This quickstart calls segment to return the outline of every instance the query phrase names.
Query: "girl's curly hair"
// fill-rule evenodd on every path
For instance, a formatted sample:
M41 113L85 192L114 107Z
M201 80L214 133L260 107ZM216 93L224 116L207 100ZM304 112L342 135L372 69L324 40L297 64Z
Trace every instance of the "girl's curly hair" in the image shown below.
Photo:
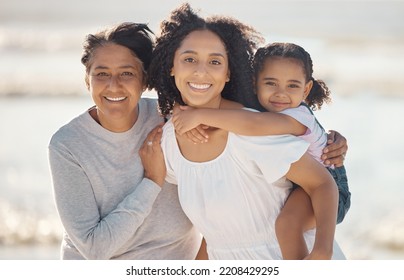
M313 63L310 54L304 49L302 47L292 43L272 43L258 49L255 55L253 64L254 66L255 78L257 79L259 74L264 66L266 59L272 57L292 58L301 62L302 67L306 77L306 82L313 80L313 86L305 101L312 110L320 109L324 102L329 103L331 102L330 91L325 82L321 80L317 80L313 78Z
M170 72L173 66L173 62L175 53L186 36L192 32L198 30L210 30L219 36L223 42L227 51L229 66L231 77L229 82L227 82L222 92L222 97L231 100L239 102L248 107L257 108L259 105L253 93L253 71L252 64L254 52L259 44L263 42L262 35L252 27L244 24L233 18L222 16L213 16L205 19L197 15L187 2L171 13L169 18L160 24L161 34L156 40L156 44L153 55L148 74L148 84L150 89L155 89L158 95L159 109L162 115L166 116L170 114L175 103L184 104L180 93L175 84L174 77L170 76Z

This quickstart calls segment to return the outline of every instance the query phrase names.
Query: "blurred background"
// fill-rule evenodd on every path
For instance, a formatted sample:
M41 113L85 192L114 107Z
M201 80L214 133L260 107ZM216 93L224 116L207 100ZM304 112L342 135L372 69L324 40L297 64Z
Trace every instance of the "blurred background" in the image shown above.
M345 161L352 195L352 206L344 222L337 226L337 239L348 259L374 259L379 260L404 259L404 189L401 185L404 181L403 169L404 165L404 131L402 111L404 98L404 1L336 1L204 0L187 1L203 15L219 14L230 15L255 27L265 36L267 42L288 41L302 45L311 55L314 62L314 77L325 80L332 92L333 102L315 114L327 129L337 130L348 139L349 151ZM82 42L86 34L95 32L109 25L124 21L146 22L158 34L159 22L183 1L139 0L91 1L72 0L66 1L38 0L0 0L0 259L58 259L62 229L54 204L47 155L47 147L51 136L58 128L91 106L92 102L84 85L84 68L80 62ZM146 94L154 97L153 91Z

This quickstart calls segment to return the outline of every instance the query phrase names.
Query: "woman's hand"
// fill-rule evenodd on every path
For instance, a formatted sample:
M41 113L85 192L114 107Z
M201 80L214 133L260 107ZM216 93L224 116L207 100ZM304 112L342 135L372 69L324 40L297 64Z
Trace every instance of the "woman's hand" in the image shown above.
M346 154L348 150L348 147L346 138L336 131L330 130L328 134L328 137L327 146L323 151L322 159L326 165L334 165L335 167L339 167L343 166Z
M166 174L166 168L165 164L164 157L160 144L162 135L162 128L163 124L160 124L149 133L140 149L139 148L139 153L144 169L144 177L149 179L153 181L161 187L163 186L165 180Z

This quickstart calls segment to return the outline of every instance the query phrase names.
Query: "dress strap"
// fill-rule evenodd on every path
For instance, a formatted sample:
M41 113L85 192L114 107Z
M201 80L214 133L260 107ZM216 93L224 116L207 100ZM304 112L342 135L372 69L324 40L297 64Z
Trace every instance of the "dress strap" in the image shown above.
M302 102L301 102L300 106L302 106L306 107L313 116L314 116L315 120L322 130L325 131L325 130L318 120L317 119L312 110L306 103Z

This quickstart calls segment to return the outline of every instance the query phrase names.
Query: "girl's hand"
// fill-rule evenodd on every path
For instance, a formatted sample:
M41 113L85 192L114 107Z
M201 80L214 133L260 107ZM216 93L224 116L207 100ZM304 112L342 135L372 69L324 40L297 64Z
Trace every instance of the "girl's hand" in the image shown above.
M208 136L205 130L209 127L204 124L203 126L199 120L200 116L198 114L198 110L188 106L175 106L173 112L172 121L176 131L180 135L185 134L189 140L196 144L197 143L202 143L207 142Z
M144 177L149 179L153 181L158 185L162 187L164 183L166 175L166 169L164 157L160 144L162 135L162 128L163 124L160 124L149 133L140 149L139 148L139 153L144 169Z
M203 125L199 125L199 126L184 133L190 141L191 141L195 144L202 143L204 143L208 141L208 136L205 131L208 127L208 126Z
M343 166L346 154L348 150L348 147L346 138L336 131L331 130L328 134L328 137L327 146L323 151L322 159L326 165L334 165L335 167L339 167Z

